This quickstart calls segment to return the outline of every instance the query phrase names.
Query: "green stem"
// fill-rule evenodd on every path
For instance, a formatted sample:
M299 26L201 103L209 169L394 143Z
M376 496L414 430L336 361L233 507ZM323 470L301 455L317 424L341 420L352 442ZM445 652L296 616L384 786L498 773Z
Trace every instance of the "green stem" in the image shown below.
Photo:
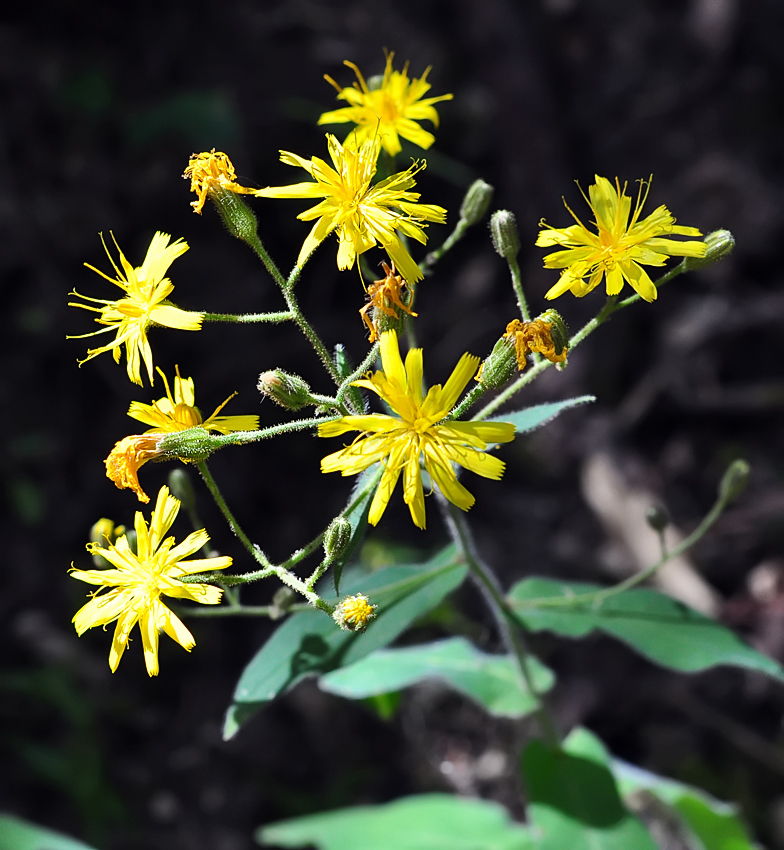
M447 238L441 246L428 254L420 265L420 269L425 272L432 268L456 243L460 241L471 226L464 219L460 218L451 234Z
M212 451L231 445L242 445L257 442L284 434L307 430L323 423L330 422L341 417L333 416L328 417L320 416L288 422L262 429L250 431L238 431L223 435L210 435L204 441L205 447Z
M286 281L277 266L271 258L258 235L255 232L252 236L248 236L245 241L253 250L262 262L267 270L281 289L285 289L286 285Z
M445 421L460 419L466 411L470 409L476 401L486 393L488 388L480 382L475 384L464 397L460 403L448 414Z
M552 597L513 602L509 603L515 608L566 607L590 604L599 605L607 599L624 592L640 584L650 578L668 561L682 554L698 542L717 521L729 500L720 496L694 531L670 551L666 552L657 562L632 576L611 587L590 593L559 597Z
M537 691L529 665L530 655L520 625L507 606L499 581L493 571L479 556L469 528L463 513L448 501L439 493L438 498L450 534L465 560L473 579L478 586L494 617L499 632L508 651L515 661L523 684L537 702L536 716L543 734L552 744L559 745L559 736L542 697Z
M517 298L518 304L522 317L525 322L531 322L531 317L530 312L523 288L520 270L516 255L507 259L511 275L513 287Z
M270 562L260 548L254 545L243 531L229 508L209 470L205 461L198 461L196 465L213 498L226 519L232 531L236 535L253 558L264 567L267 568L271 566Z
M257 606L249 606L238 604L233 605L178 607L177 613L184 616L211 617L246 616L262 616L271 617L276 611L276 606L271 605ZM291 605L286 612L295 613L312 609L311 605L302 603Z
M203 313L203 320L207 322L252 323L278 323L291 320L295 317L288 311L280 311L281 312L243 314Z
M374 343L366 356L357 368L349 375L342 380L335 398L338 403L342 403L345 395L349 390L354 381L358 380L368 372L375 362L377 358L379 349L379 343Z
M472 417L475 421L485 419L494 412L526 385L536 378L540 373L554 364L549 361L542 360L531 368L525 371L523 375L511 384L476 414ZM614 313L641 300L641 296L636 294L622 301L617 302L617 296L608 297L603 307L597 315L583 326L569 341L569 348L570 352L610 317ZM655 284L658 289L680 274L688 270L685 260L657 280Z

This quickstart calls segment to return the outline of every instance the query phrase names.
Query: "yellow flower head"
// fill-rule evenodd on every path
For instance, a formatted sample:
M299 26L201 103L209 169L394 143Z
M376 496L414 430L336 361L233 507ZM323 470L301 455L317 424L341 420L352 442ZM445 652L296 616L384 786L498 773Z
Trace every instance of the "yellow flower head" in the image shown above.
M201 328L203 313L180 310L166 301L175 287L165 275L172 262L188 250L188 244L181 238L169 245L170 235L157 231L150 244L143 264L139 267L132 267L116 243L121 269L113 260L104 240L104 247L117 275L115 280L87 263L85 265L124 291L125 296L117 300L96 299L81 295L75 291L70 294L102 306L98 307L73 302L68 305L99 313L95 321L105 327L97 331L68 338L83 338L103 333L116 332L115 338L107 345L89 351L81 364L106 351L112 351L115 362L120 362L121 348L125 344L128 375L132 382L142 385L141 362L145 365L151 384L153 384L153 358L147 335L148 328L153 325L195 331Z
M408 62L402 71L394 71L392 65L395 52L388 52L384 74L379 86L371 91L356 64L348 61L343 62L355 72L358 81L351 86L342 88L330 76L324 78L338 90L337 98L347 102L350 106L323 113L319 119L318 124L345 123L352 122L357 125L354 144L361 144L376 135L380 136L382 146L393 157L401 151L400 136L425 149L429 148L435 140L434 135L421 127L418 121L429 120L437 127L439 123L439 116L433 105L438 102L452 99L452 94L422 99L431 87L426 79L431 67L426 69L422 77L408 80Z
M212 151L193 154L185 171L183 177L191 180L191 191L197 194L197 200L190 202L195 212L201 214L204 205L208 196L212 193L221 189L240 194L253 194L255 190L237 184L234 166L226 153L217 152L213 147Z
M336 607L333 613L333 618L340 628L347 631L361 631L365 629L369 621L375 617L377 606L370 603L368 597L362 593L351 596L345 597Z
M452 464L456 463L486 478L501 479L505 464L486 452L490 444L509 442L514 438L515 427L512 423L442 421L453 408L466 385L476 371L480 358L467 354L463 355L444 386L435 385L423 396L423 358L421 349L410 350L403 364L395 331L388 331L381 334L380 349L383 369L354 384L376 392L397 415L350 415L319 426L319 437L332 437L356 430L362 432L352 444L324 458L321 464L322 473L339 471L345 476L358 473L378 461L384 461L384 471L370 507L369 522L374 525L380 520L402 471L404 498L416 526L423 529L426 525L425 508L420 461L447 500L467 511L474 503L474 496L458 481Z
M642 265L663 266L669 256L702 257L707 249L702 241L681 242L664 237L674 235L699 237L703 234L696 228L676 225L676 220L664 204L644 219L639 218L651 184L651 179L641 182L633 213L631 209L631 198L616 177L615 186L606 178L595 175L596 183L590 186L587 201L595 217L596 233L592 233L566 205L576 224L562 229L551 228L543 222L535 245L542 247L561 245L565 248L546 255L544 259L545 268L564 269L558 282L546 294L546 299L554 299L569 290L579 298L591 291L606 277L608 296L621 293L625 279L644 300L651 302L657 298L657 289Z
M132 401L128 411L128 416L153 427L143 434L125 437L115 445L105 462L107 476L121 489L132 488L141 502L148 502L149 498L138 483L138 471L141 466L162 456L159 445L164 435L197 427L223 434L235 431L258 429L259 417L255 415L219 416L219 412L234 397L235 393L223 402L207 420L203 420L201 413L195 405L195 391L193 378L181 378L177 367L173 395L165 374L157 368L166 388L166 396L150 405Z
M113 568L82 571L71 568L72 577L98 587L91 600L78 611L73 619L77 634L82 635L87 629L117 621L109 657L110 669L115 672L127 646L131 629L139 623L147 671L150 676L158 675L158 638L162 630L189 652L195 644L194 638L182 622L161 600L162 595L207 604L218 604L223 592L218 588L202 583L184 584L178 580L181 576L230 567L233 558L226 556L186 561L211 539L204 528L190 534L176 547L174 537L165 537L180 510L180 502L162 486L148 527L141 512L135 514L136 551L132 550L125 534L109 546L89 543L86 549L94 556L100 556ZM103 588L112 588L105 593L99 593Z
M292 153L281 151L281 162L305 169L315 180L281 187L269 187L255 191L256 195L273 198L322 198L320 202L297 217L304 221L316 220L300 251L297 263L300 267L316 247L333 231L337 233L339 242L337 264L339 269L352 269L357 256L379 244L386 250L402 277L411 285L424 276L401 240L397 231L423 244L428 240L423 229L425 221L445 222L446 211L439 206L416 203L421 194L410 191L415 185L414 175L425 167L425 163L415 163L405 171L397 173L371 186L371 181L376 172L381 140L377 135L358 145L342 145L333 135L326 135L332 167L317 156L308 161Z

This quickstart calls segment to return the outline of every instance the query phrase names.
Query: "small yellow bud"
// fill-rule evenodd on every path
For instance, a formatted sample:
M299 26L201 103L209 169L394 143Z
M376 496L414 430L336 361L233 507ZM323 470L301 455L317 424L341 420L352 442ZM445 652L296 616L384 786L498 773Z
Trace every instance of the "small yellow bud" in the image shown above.
M257 386L258 390L266 397L288 410L295 411L314 403L309 386L300 376L290 374L281 369L275 369L260 374Z
M332 615L334 620L342 630L353 631L361 631L365 629L369 621L375 617L377 606L370 603L368 597L363 594L358 594L344 598L337 606Z

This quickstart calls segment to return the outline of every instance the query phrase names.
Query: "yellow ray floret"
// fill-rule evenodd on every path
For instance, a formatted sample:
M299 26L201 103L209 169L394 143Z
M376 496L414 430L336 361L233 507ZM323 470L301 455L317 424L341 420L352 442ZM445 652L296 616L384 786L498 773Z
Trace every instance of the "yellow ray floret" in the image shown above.
M544 257L545 268L563 269L560 279L545 295L551 300L568 291L581 298L606 279L607 295L616 295L621 292L625 280L645 300L652 303L657 297L656 287L642 265L663 266L669 256L703 257L707 248L703 241L679 241L665 237L676 235L698 237L703 234L697 228L676 225L676 220L664 204L643 219L639 218L652 181L641 181L636 203L632 213L630 196L626 194L626 183L622 188L617 177L614 185L606 178L595 175L596 183L590 186L587 201L595 217L596 234L587 228L567 205L567 209L577 223L562 229L551 228L543 222L536 243L539 247L564 246L563 250L554 251Z
M429 120L438 128L439 116L433 104L452 99L452 94L422 99L431 87L427 80L430 67L426 69L422 77L409 80L407 62L402 71L395 71L392 67L394 52L388 52L386 59L386 67L379 85L371 90L357 66L349 61L343 62L356 73L357 82L348 87L340 87L330 76L324 78L338 90L337 99L347 102L349 106L323 113L319 119L318 124L353 123L358 127L348 140L350 144L361 144L376 135L380 137L383 148L393 157L401 151L399 136L427 150L435 140L434 135L426 130L417 121Z
M75 291L70 294L101 306L71 302L69 305L101 314L94 321L107 327L91 333L72 336L67 338L83 338L103 333L116 332L115 338L108 344L88 351L83 363L104 352L112 351L115 362L120 362L122 345L125 345L128 377L136 384L142 384L141 363L145 365L151 384L153 384L153 358L146 331L154 325L193 331L200 330L204 313L181 310L167 301L174 287L170 280L165 276L171 263L189 249L187 243L181 238L169 245L170 235L157 231L150 244L143 265L135 268L129 263L112 236L119 255L120 267L115 263L104 241L104 246L116 274L114 279L85 262L86 266L124 291L124 296L117 300L96 299L81 295Z
M200 410L195 406L195 389L193 379L181 377L177 366L173 394L164 373L157 368L166 388L166 396L149 405L133 401L128 411L128 416L153 427L143 434L127 436L118 442L105 460L106 474L118 488L132 488L141 502L148 502L149 498L140 486L138 479L138 469L147 462L162 457L159 445L164 434L182 431L197 427L223 434L237 431L257 430L260 417L253 415L218 416L219 412L234 397L235 393L218 406L208 419L203 420Z
M330 233L335 232L338 238L337 264L339 269L352 269L357 256L380 243L394 262L400 275L411 285L424 277L400 238L400 233L425 245L427 238L423 229L428 221L444 223L447 211L438 206L417 203L421 194L410 191L415 185L414 176L425 167L425 162L414 163L410 168L371 185L371 181L376 172L381 140L377 135L358 145L342 145L333 135L326 135L332 166L317 156L308 161L292 153L281 151L281 161L289 165L303 167L314 179L310 181L281 187L269 187L255 191L258 196L273 198L322 198L314 207L298 215L299 220L316 222L300 250L297 265L302 266L310 254Z
M161 600L161 595L206 604L218 604L223 592L218 588L203 583L184 584L178 580L181 576L226 568L232 564L232 558L227 556L187 560L211 539L204 529L191 533L177 546L173 537L165 537L180 510L180 501L170 495L167 487L161 487L149 526L140 512L135 515L136 551L131 548L126 535L120 536L114 544L89 543L87 548L91 555L101 557L111 565L109 569L84 570L70 569L72 577L98 587L91 600L78 611L73 619L77 634L82 635L87 629L117 621L109 657L111 671L115 672L128 643L131 630L138 623L141 635L147 672L151 677L159 673L158 650L159 635L162 630L189 652L195 644L195 640L184 624ZM100 590L111 588L104 594Z
M466 385L476 372L480 358L467 354L463 355L444 386L434 385L423 395L423 358L421 349L412 349L402 363L395 330L381 333L380 344L382 370L354 383L378 394L394 412L394 416L375 414L344 417L319 426L319 437L333 437L352 431L362 432L352 444L324 458L321 464L322 473L339 471L345 476L358 473L378 461L383 461L384 471L370 507L369 523L377 524L386 508L399 477L403 473L403 495L415 525L423 529L426 525L425 508L421 469L421 463L446 499L466 511L474 504L475 498L457 479L453 462L486 478L501 479L505 464L486 452L491 444L512 441L516 428L512 423L442 421L453 408Z
M183 177L191 180L191 191L197 194L197 200L190 202L196 213L201 214L204 205L210 193L222 190L229 191L239 194L253 194L256 190L242 186L236 182L236 176L234 167L228 156L222 152L217 152L214 148L209 152L204 152L197 154L193 154L185 171Z

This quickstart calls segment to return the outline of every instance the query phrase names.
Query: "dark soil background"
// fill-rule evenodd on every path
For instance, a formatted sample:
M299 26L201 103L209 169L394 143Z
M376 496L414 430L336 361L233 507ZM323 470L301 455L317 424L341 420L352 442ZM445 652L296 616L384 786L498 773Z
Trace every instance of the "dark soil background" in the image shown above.
M89 329L86 315L65 306L71 289L98 296L109 288L81 264L108 268L97 233L112 230L132 263L139 264L155 229L186 238L192 248L171 270L180 307L228 312L280 309L275 288L246 248L225 234L213 209L194 217L182 172L193 150L226 149L245 182L261 186L303 179L278 161L278 148L324 156L323 132L314 120L336 102L323 73L349 84L348 57L369 75L383 71L382 47L392 48L417 76L430 64L433 94L454 92L419 184L425 201L445 205L454 224L462 193L476 175L496 185L496 203L519 216L526 287L536 310L553 279L534 244L539 218L565 226L561 195L581 209L575 178L586 188L595 173L630 181L655 174L648 210L665 202L683 224L732 230L739 245L729 260L667 286L657 303L627 310L526 393L526 403L593 392L598 402L501 451L509 466L503 484L471 479L478 503L472 514L480 544L507 584L530 573L609 582L612 542L581 494L581 469L608 446L618 471L667 505L679 528L692 529L709 507L725 464L742 455L754 466L749 488L693 553L694 562L722 599L722 616L760 648L784 660L784 475L781 258L784 233L784 8L778 0L669 2L606 0L327 2L323 0L99 3L65 4L43 0L0 20L2 293L3 569L0 705L0 808L91 841L102 850L246 850L255 826L293 815L435 789L494 796L519 813L511 756L531 729L491 720L463 699L426 687L405 695L395 720L383 721L365 706L341 702L306 683L258 716L230 743L220 741L221 720L240 671L272 628L268 622L193 621L198 648L190 655L162 640L160 677L148 680L136 640L113 677L106 662L111 634L96 629L78 640L70 622L87 589L67 576L69 563L86 564L83 543L98 516L129 523L138 502L104 478L102 461L115 441L135 429L125 415L129 401L159 397L132 386L108 355L75 368L89 343L63 338ZM620 757L736 800L766 846L784 848L784 768L781 685L731 668L684 678L654 667L608 639L575 643L541 639L536 648L560 676L552 701L560 725L586 724ZM215 456L211 467L243 524L272 556L281 558L320 530L345 501L350 483L317 473L324 446L306 434ZM463 351L485 354L515 312L506 269L480 226L420 286L418 330L431 380L443 379ZM281 418L254 390L258 372L279 365L329 389L306 345L286 328L237 329L212 325L199 334L159 331L152 338L157 365L197 377L197 399L208 412L236 388L229 412L260 412L264 424ZM358 275L336 272L332 242L317 252L300 285L304 307L327 341L343 341L356 359L365 351ZM284 269L291 266L309 225L295 221L301 201L256 201L265 242ZM372 539L431 552L446 540L432 505L428 532L415 531L398 496ZM205 496L199 507L216 546L247 568L245 556ZM457 596L485 649L499 647L487 617L467 587ZM591 316L603 300L599 292L579 301L566 295L556 304L574 329ZM147 466L141 478L152 495L165 480L169 467ZM263 603L275 588L253 588L247 599ZM431 247L449 231L432 225Z

